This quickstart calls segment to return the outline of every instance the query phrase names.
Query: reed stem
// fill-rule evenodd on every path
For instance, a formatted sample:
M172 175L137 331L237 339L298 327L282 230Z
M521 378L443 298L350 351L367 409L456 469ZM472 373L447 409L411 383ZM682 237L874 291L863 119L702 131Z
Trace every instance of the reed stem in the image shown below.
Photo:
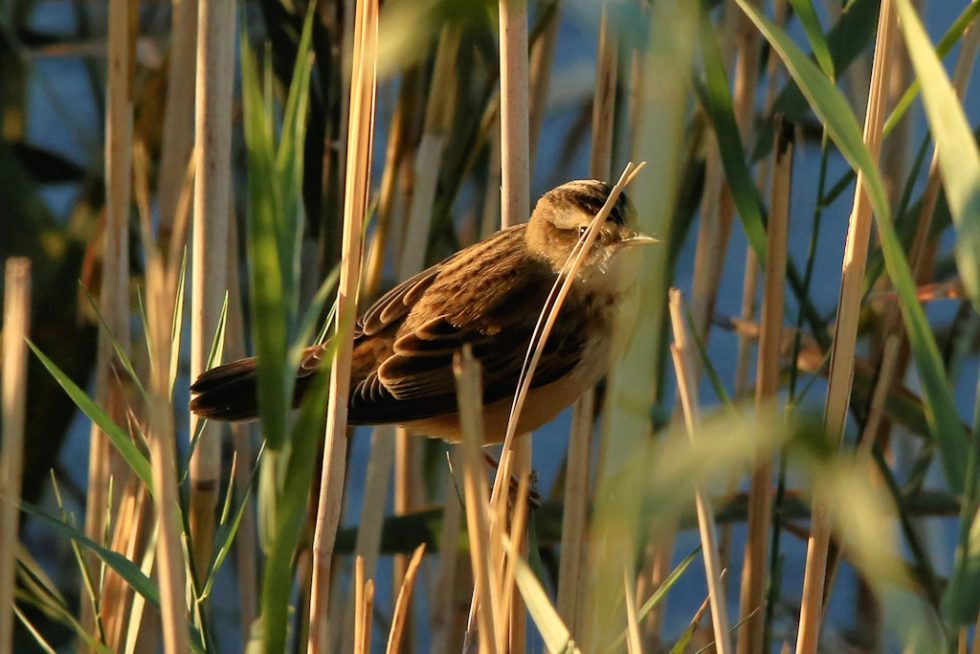
M845 244L840 295L831 359L824 424L827 437L836 448L844 434L853 376L857 333L872 218L871 201L865 190L864 175L859 170L854 203ZM814 511L808 544L796 654L814 654L818 646L831 525L828 507L819 497L814 500ZM876 161L880 152L889 70L888 66L895 28L892 0L883 0L880 11L875 51L864 131L864 140Z
M378 0L369 0L358 4L354 18L353 69L351 87L344 209L344 226L341 269L338 294L337 347L330 375L330 397L327 415L326 436L313 545L313 572L310 606L310 624L307 648L312 654L329 652L327 626L330 572L337 529L342 511L347 439L347 405L353 344L353 328L357 312L357 288L360 278L362 229L367 207L370 188L377 73Z
M199 0L195 117L195 150L198 161L194 191L192 258L191 355L190 368L192 380L204 372L227 289L228 220L233 214L231 192L231 123L235 59L234 54L236 15L234 4L221 0ZM195 568L202 574L207 568L214 545L215 519L221 473L221 433L215 424L207 424L204 428L190 461L190 497L189 520ZM190 433L194 434L199 419L192 414Z
M16 556L19 546L18 534L25 435L25 419L27 399L27 340L29 333L31 298L31 263L27 258L14 257L7 260L5 264L2 345L2 370L0 378L0 431L2 435L0 454L0 654L10 654L13 650L13 639Z

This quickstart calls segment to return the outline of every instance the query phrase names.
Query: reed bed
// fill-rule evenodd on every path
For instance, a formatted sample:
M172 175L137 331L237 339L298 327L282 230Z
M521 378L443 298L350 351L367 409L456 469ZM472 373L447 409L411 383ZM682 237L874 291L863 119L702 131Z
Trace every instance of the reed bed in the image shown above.
M275 0L79 3L76 35L45 46L26 25L34 4L18 0L0 54L0 224L4 228L3 437L0 462L0 651L180 652L567 652L980 651L976 627L980 606L980 395L976 395L980 293L980 115L969 86L980 37L980 2L922 10L909 0L734 2L502 0L498 3L386 2L286 3ZM484 434L481 360L466 346L452 359L463 440L449 446L385 424L366 435L346 424L356 316L384 290L496 230L527 220L538 194L572 177L603 178L613 190L562 269L540 314L504 434ZM622 351L602 383L538 435L517 434L517 422L569 290L617 197L625 192L636 208L636 228L661 240L643 253L634 302L620 306L614 341ZM23 129L27 94L13 80L44 77L32 64L53 49L82 63L104 119L104 154L83 165L31 143ZM186 385L203 370L255 353L258 423L229 428L188 417ZM86 477L52 434L46 408L68 397L89 437ZM292 399L304 347L329 344L297 410ZM48 185L77 188L68 212L51 202ZM495 471L487 465L486 437L503 443ZM922 25L927 18L945 31L935 44Z

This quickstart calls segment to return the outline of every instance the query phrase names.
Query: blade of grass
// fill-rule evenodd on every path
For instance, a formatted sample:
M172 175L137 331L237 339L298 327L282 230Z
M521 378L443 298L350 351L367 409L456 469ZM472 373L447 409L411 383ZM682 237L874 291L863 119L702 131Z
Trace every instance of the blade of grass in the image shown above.
M923 100L931 132L936 142L939 164L947 200L957 233L955 251L959 272L975 309L980 308L980 156L962 105L912 5L906 0L898 0L897 6L909 54L918 79L922 86Z
M124 460L143 482L152 495L153 485L149 462L130 437L108 415L100 406L79 387L52 361L39 350L32 342L28 341L29 346L35 355L83 413L105 433Z
M54 517L26 502L22 502L21 508L26 514L49 526L57 532L93 552L107 565L123 577L130 585L135 590L156 608L160 607L159 595L155 585L141 570L138 566L124 556L105 547L92 540L75 527L64 522Z

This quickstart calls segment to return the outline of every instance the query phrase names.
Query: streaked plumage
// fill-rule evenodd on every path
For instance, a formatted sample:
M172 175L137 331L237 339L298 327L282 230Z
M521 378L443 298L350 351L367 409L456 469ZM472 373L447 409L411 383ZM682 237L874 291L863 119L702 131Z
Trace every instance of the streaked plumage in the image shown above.
M425 434L452 440L459 439L452 357L468 342L483 369L486 437L489 443L502 439L515 389L536 322L557 275L579 237L608 197L610 186L598 181L569 182L545 194L534 209L530 222L505 229L461 251L395 287L364 312L355 329L348 419L351 424L398 423ZM548 421L606 373L611 357L614 311L635 284L635 256L623 256L630 244L652 241L631 231L634 210L625 196L621 196L602 229L562 308L532 382L532 387L518 430L529 431ZM202 416L223 421L256 418L255 359L245 359L205 372L192 386L191 409ZM326 350L322 345L307 349L297 380L295 401L299 400Z

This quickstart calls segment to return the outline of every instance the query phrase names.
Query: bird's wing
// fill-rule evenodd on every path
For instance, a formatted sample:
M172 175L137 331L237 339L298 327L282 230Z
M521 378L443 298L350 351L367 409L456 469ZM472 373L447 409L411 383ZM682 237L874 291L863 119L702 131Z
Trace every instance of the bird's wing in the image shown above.
M485 308L475 315L470 312L454 312L452 301L446 298L446 311L410 329L400 331L392 344L392 354L353 388L350 397L349 410L352 422L371 423L406 422L455 413L457 409L455 382L452 371L452 357L465 343L470 345L482 368L484 404L512 397L515 392L537 318L551 285L540 288L507 288L472 277L481 288L480 300ZM559 320L546 346L532 381L532 387L539 387L557 380L570 371L579 361L586 342L586 330L574 319ZM471 289L464 289L464 293L472 298Z

